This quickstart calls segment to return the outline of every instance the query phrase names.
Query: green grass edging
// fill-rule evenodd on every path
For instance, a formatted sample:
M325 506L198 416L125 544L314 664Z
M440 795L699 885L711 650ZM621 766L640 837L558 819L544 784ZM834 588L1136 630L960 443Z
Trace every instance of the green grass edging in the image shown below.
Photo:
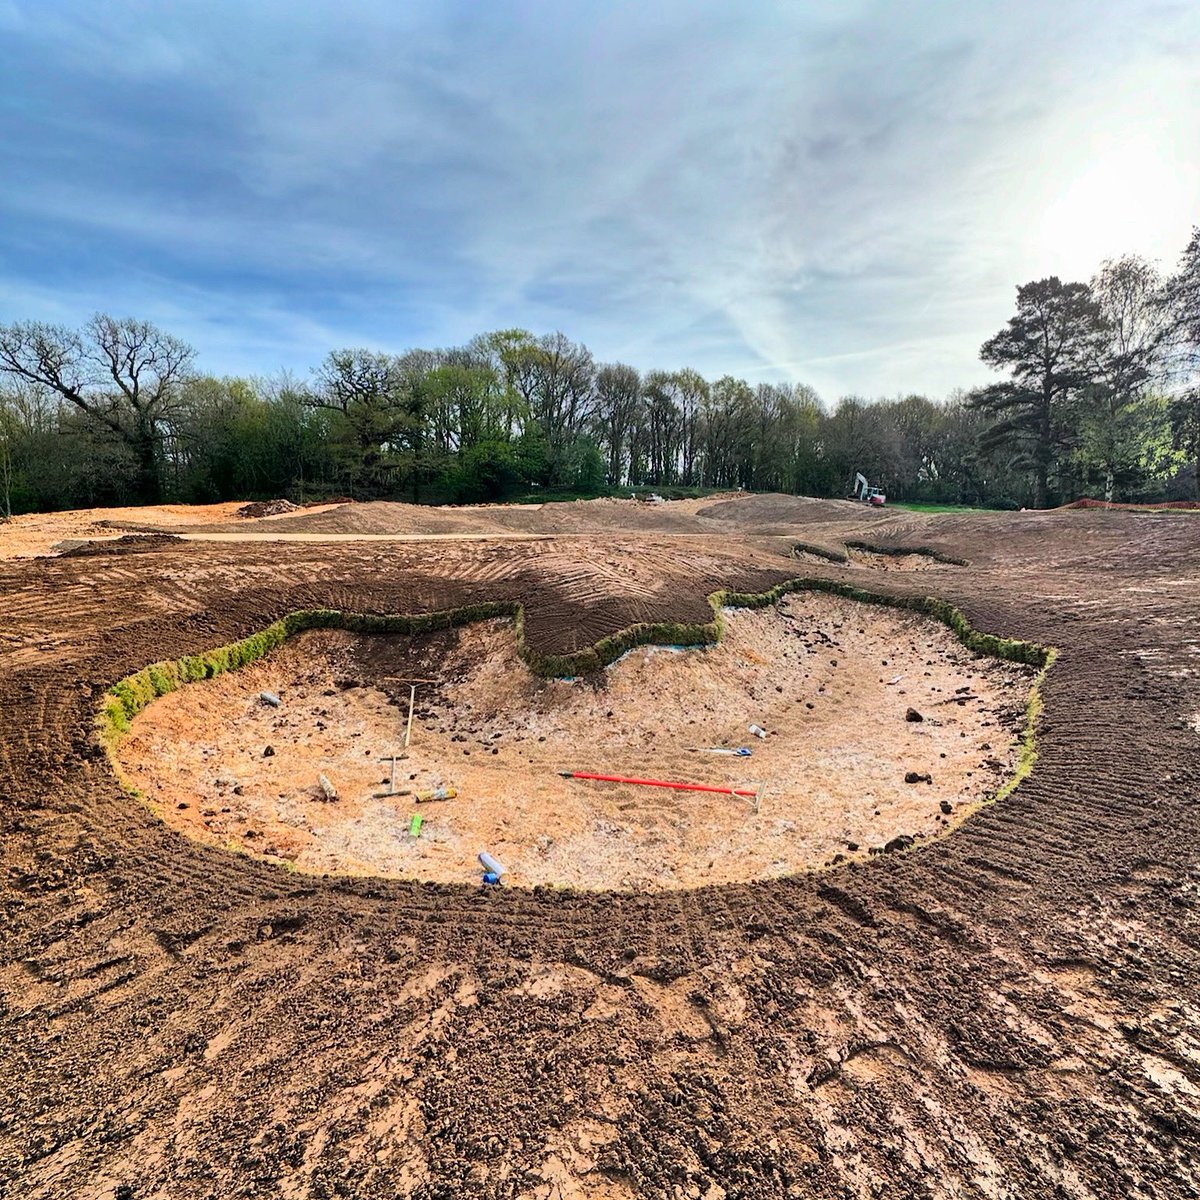
M848 554L805 542L793 542L791 549L792 556L803 553L829 561L839 565L847 565L850 561Z
M1057 655L1057 650L1049 647L1045 661L1032 683L1026 708L1026 718L1020 737L1020 746L1017 766L1013 773L986 802L994 803L1004 799L1031 773L1037 758L1036 737L1036 727L1044 707L1041 692L1042 684Z
M816 578L789 579L764 593L715 592L708 599L720 619L720 608L757 608L774 604L786 594L801 591L822 591L864 603L913 611L932 617L949 627L963 645L975 652L1033 666L1046 667L1054 656L1054 648L978 631L971 626L965 614L955 605L935 597L895 596L871 592L840 581Z
M108 746L129 729L129 722L153 700L191 682L204 680L252 664L296 634L314 629L337 629L366 634L419 634L497 617L507 617L515 620L519 644L524 647L522 607L517 603L500 601L465 606L458 609L411 615L379 615L347 613L329 609L296 610L249 637L206 652L151 664L114 684L106 694L99 716L100 741Z
M330 609L296 610L242 640L206 652L151 664L114 684L105 695L98 718L100 741L107 749L129 730L131 720L156 698L186 685L252 664L296 634L314 629L336 629L365 634L419 634L495 618L512 618L520 656L533 673L547 677L583 675L600 670L631 649L647 644L697 646L719 643L724 632L723 608L767 608L792 592L822 591L859 602L919 612L945 624L970 651L1042 668L1033 685L1026 728L1022 736L1022 758L1030 761L1021 778L1032 768L1034 727L1041 708L1038 688L1056 654L1053 648L974 630L960 608L935 597L894 596L871 592L839 581L816 578L794 578L758 594L721 589L707 596L714 620L700 624L669 622L638 623L597 641L592 647L564 654L540 654L529 648L524 635L524 606L515 601L486 602L422 614L377 615L348 613ZM1013 779L1002 793L1007 795L1020 779Z

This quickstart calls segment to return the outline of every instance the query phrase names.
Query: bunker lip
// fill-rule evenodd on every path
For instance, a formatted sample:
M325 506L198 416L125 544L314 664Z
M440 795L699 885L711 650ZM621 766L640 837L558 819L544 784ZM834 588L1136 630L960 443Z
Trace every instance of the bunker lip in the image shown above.
M910 546L894 544L879 544L858 540L848 540L843 543L847 552L847 560L861 562L868 561L866 556L885 559L901 559L929 560L927 565L936 565L964 567L970 565L966 559L951 555L927 546Z
M321 633L318 657L340 656L340 672L316 670L289 647L222 689L223 722L234 712L246 746L273 745L269 763L230 759L224 782L237 778L260 801L255 808L220 791L211 770L201 796L179 789L163 773L148 779L116 744L128 715L187 679L211 678L264 656L284 640L270 630L201 659L155 666L113 688L103 737L122 777L157 797L167 823L212 844L243 849L315 874L365 874L448 883L474 880L476 850L494 847L513 861L510 882L620 892L690 888L813 870L937 837L997 794L1008 791L1031 766L1033 705L1007 691L1007 728L973 729L963 747L988 747L968 763L958 746L963 703L933 709L924 727L903 721L909 698L925 708L933 701L912 684L928 654L940 659L935 686L951 689L938 653L926 646L915 671L894 666L895 629L869 643L873 661L856 663L853 647L823 649L821 624L714 608L723 642L698 659L664 668L670 656L643 649L611 670L574 686L583 703L563 698L572 685L541 680L522 670L510 626L417 641L399 657L380 648L395 639L358 641L343 632ZM421 692L416 744L400 780L417 790L457 784L462 799L425 808L428 854L416 854L402 835L415 808L409 799L378 800L389 770L379 760L398 749L393 732L407 704L408 687L340 689L388 674L431 677L447 670L468 700L466 714L436 688ZM644 774L647 761L662 764L657 776L723 785L774 776L774 794L760 816L744 801L681 802L654 789L562 781L558 770L622 768L620 774ZM847 766L841 735L825 721L886 697L891 715L871 737L897 736L888 779ZM260 690L290 692L288 728L342 724L358 741L303 734L298 748L255 700ZM626 717L664 676L675 690L659 719L658 742L633 742ZM694 728L672 718L697 662L718 718ZM335 811L315 797L316 762L327 762L343 796ZM738 762L696 750L750 742L756 758ZM822 588L802 588L797 604L836 607L842 603ZM813 648L791 655L792 625L816 630ZM763 744L744 728L746 711L766 721L772 737ZM820 755L843 763L844 778L833 783L820 778ZM414 619L444 630L462 623L446 613ZM496 697L511 690L524 721L502 711ZM342 617L350 631L399 618ZM753 666L757 646L772 657L774 677ZM903 785L905 771L936 778L936 785ZM1025 643L1005 643L1011 659L1033 654ZM675 628L676 644L707 626ZM904 760L905 747L924 743L927 754ZM880 622L913 622L901 614L875 613ZM773 599L785 601L797 589L790 580ZM798 711L803 739L786 732ZM738 694L713 700L735 678ZM149 759L170 752L160 737ZM974 721L1000 720L991 706ZM315 627L337 629L329 613ZM486 680L481 689L464 682L478 674ZM225 761L231 746L208 748ZM949 625L956 609L937 610ZM887 686L897 672L911 681ZM352 708L330 709L352 695ZM683 835L688 852L670 848ZM789 626L773 640L764 631ZM958 628L960 643L975 632Z

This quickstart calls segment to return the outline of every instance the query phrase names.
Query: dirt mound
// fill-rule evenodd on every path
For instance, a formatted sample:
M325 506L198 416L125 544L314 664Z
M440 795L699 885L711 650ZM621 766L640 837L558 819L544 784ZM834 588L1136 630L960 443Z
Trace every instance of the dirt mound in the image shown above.
M82 510L51 513L22 514L0 527L0 560L36 557L54 553L55 544L65 541L81 542L103 536L114 528L148 532L169 532L186 528L207 528L218 527L233 517L238 506L236 501L209 505L162 505L138 507Z
M374 501L349 504L313 513L301 513L272 520L271 531L319 534L406 535L420 534L553 533L653 531L694 533L703 531L704 525L696 519L697 501L676 501L647 506L631 500L603 498L595 500L522 505L432 506L390 501Z
M1058 511L1089 509L1100 509L1112 511L1138 512L1181 511L1200 510L1200 501L1192 500L1168 501L1142 504L1108 502L1093 498L1081 498L1058 507Z
M644 503L631 499L608 498L536 504L457 506L431 506L392 501L370 501L327 506L270 518L270 532L346 536L480 535L501 534L655 533L692 535L740 533L762 535L787 534L797 526L823 522L877 522L883 514L849 502L816 500L782 495L731 494L723 497ZM240 524L205 525L193 532L245 532Z
M323 534L427 534L472 532L494 528L491 522L477 514L479 510L462 510L389 501L370 501L344 504L311 512L302 512L272 520L271 530L278 533L287 532Z
M143 552L170 545L184 544L184 539L174 534L158 533L130 533L111 539L81 541L69 539L59 544L62 548L60 557L95 557L118 556Z
M697 500L683 500L649 504L625 498L600 498L594 500L548 503L535 507L523 514L517 506L494 510L492 516L497 523L509 529L543 533L604 532L630 531L689 533L701 532L704 526L696 520Z
M244 505L237 510L237 516L241 518L260 518L280 516L298 511L300 506L295 504L284 498L253 502Z
M790 527L842 517L851 517L868 520L879 511L850 501L824 500L780 494L748 494L707 504L698 509L698 515L707 521L729 526L745 531L759 531Z

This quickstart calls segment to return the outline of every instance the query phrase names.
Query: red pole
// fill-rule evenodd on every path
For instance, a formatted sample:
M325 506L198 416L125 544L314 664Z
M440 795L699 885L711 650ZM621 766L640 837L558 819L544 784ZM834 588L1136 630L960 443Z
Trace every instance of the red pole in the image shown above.
M563 778L601 781L668 788L674 789L754 797L759 793L753 789L739 789L728 787L628 777L623 777L582 772L560 772Z

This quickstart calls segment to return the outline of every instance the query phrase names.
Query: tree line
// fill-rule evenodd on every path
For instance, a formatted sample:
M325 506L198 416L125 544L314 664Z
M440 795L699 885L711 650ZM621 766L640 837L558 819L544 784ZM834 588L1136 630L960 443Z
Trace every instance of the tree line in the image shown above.
M1108 261L1087 284L1050 277L1018 287L1016 313L981 349L981 360L1004 375L992 385L936 400L917 395L872 400L847 395L828 408L806 384L750 383L728 375L709 381L691 369L642 372L624 363L597 363L586 347L558 332L539 337L517 328L480 335L461 347L394 354L362 349L332 350L308 377L216 378L197 371L192 347L147 322L98 314L79 331L31 321L0 326L0 513L173 500L192 502L283 496L299 500L336 496L454 502L498 500L529 493L594 495L617 489L747 489L844 496L859 471L895 499L1000 507L1043 506L1087 495L1124 501L1200 496L1200 228L1171 275L1134 256Z

